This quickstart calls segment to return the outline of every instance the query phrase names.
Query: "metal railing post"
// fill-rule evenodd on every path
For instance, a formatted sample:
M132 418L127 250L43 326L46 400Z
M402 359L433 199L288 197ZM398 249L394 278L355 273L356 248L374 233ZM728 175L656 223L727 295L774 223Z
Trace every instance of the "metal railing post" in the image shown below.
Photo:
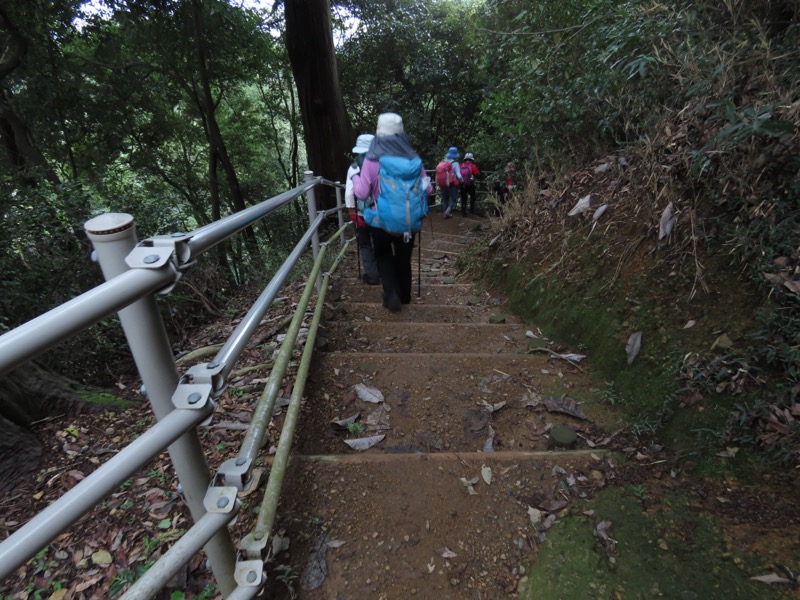
M168 337L153 296L147 296L118 312L124 332L156 418L161 419L174 410L172 396L178 384L179 376ZM126 214L112 213L99 216L87 222L84 227L94 247L98 262L105 278L110 279L129 269L124 259L136 245L134 218ZM190 430L169 446L169 453L193 519L197 523L206 513L203 502L210 480L210 472L196 431ZM220 592L227 596L236 586L234 578L235 549L227 529L216 534L205 547ZM160 252L165 252L165 248L153 248L153 262L161 262ZM148 263L149 256L143 260Z
M337 181L336 193L336 197L338 213L338 219L339 229L341 230L345 222L343 206L343 189L339 186L341 185L339 181ZM345 244L345 236L343 230L339 237L340 246Z
M310 188L306 193L309 218L309 224L313 224L316 220L317 216L317 207L314 188ZM319 235L318 231L315 231L312 237L312 249L314 261L316 259L319 253L320 246ZM304 172L304 176L306 183L313 179L314 179L314 172L309 170ZM316 282L316 289L319 294L322 281L319 275Z

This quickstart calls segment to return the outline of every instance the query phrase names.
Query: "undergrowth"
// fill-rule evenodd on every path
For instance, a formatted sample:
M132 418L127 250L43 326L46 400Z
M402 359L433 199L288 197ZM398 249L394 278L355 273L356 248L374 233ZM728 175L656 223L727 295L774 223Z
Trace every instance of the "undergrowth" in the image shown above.
M634 402L648 406L637 427L647 434L662 428L676 410L697 411L706 408L718 418L711 426L722 442L757 445L773 458L789 463L800 463L800 197L800 91L797 86L800 33L796 14L787 3L776 3L782 18L732 3L656 8L663 27L676 26L669 36L653 37L650 29L636 34L637 55L619 58L612 70L629 74L626 86L615 77L614 97L638 94L645 84L658 81L647 93L657 95L658 110L645 116L631 113L622 128L639 136L576 171L551 147L540 147L528 171L527 187L510 197L491 231L499 257L485 258L486 274L498 261L525 265L506 280L530 307L530 315L571 323L575 337L596 338L588 344L605 377L617 382L629 372L621 352L612 362L596 355L609 349L597 341L598 318L609 322L603 331L612 347L622 348L630 332L643 331L648 356L637 359L674 381L657 399L633 392ZM736 400L757 390L763 399L755 405ZM609 39L598 41L611 43L619 31L606 22ZM590 313L589 319L573 318L579 312ZM673 401L668 399L670 391L681 395ZM635 105L633 97L619 105ZM557 288L561 297L548 297Z

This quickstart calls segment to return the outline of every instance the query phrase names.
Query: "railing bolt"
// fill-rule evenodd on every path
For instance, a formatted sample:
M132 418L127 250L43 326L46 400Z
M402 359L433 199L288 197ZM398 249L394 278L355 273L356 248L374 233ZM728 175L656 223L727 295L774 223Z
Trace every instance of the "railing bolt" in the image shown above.
M260 540L264 538L264 533L260 532L254 534L254 539L256 540Z
M171 237L176 238L183 237L185 234L182 232L175 232L171 234Z
M247 582L250 583L254 583L256 580L257 575L256 572L251 570L247 573L246 578Z
M144 257L143 262L147 264L151 264L156 263L160 259L159 255L153 254Z
M217 504L218 508L224 508L229 503L229 499L226 497L222 497L218 499Z
M219 363L215 362L210 362L212 363L208 363L206 367L208 369L214 369L218 367L219 365Z
M247 459L243 457L240 457L236 459L235 463L237 466L241 466L245 464Z
M190 404L194 404L200 401L201 397L202 397L200 393L196 392L192 393L188 396L188 401Z
M140 387L140 391L141 395L146 395L147 393L146 387L143 385Z

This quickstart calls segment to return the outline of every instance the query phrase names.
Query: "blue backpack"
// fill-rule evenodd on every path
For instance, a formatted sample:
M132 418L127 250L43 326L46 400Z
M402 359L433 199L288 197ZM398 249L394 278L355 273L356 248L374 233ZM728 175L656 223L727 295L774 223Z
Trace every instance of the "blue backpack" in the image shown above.
M412 234L421 230L423 218L428 214L427 193L421 181L422 163L420 157L410 158L391 156L382 156L379 160L379 170L380 192L376 204L364 210L364 220L370 225L394 234L403 234L407 241Z

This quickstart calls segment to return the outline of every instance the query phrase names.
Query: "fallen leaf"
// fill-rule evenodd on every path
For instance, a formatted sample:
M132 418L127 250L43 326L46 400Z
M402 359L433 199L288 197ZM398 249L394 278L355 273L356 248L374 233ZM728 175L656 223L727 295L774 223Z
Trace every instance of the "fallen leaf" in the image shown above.
M537 526L535 525L539 524L542 518L542 511L536 508L528 506L528 514L532 525Z
M678 218L674 216L673 202L670 202L662 213L659 225L659 234L658 239L660 240L669 235L672 231L672 230Z
M317 541L313 550L307 561L300 579L300 586L302 590L309 591L316 589L322 585L328 573L328 567L326 558L327 544L330 539L330 534L323 534Z
M348 440L343 440L347 445L356 450L366 450L374 446L380 442L385 438L385 434L380 434L380 435Z
M591 209L591 194L585 196L578 200L574 207L569 211L568 216L574 216L586 212Z
M629 366L639 353L641 348L642 338L642 332L638 331L630 335L626 345L627 363Z
M687 329L693 327L696 323L696 321L694 320L688 320L686 324L684 325L683 329Z
M768 584L787 584L794 583L789 579L785 578L773 573L759 576L751 577L751 580L757 581Z
M346 429L348 425L355 422L359 417L361 413L356 413L349 417L342 419L335 419L330 423L341 428Z
M453 552L446 547L442 547L436 550L436 551L442 558L449 559L456 558L457 554Z
M381 391L376 388L360 383L353 386L358 398L364 401L372 403L381 403L384 401L384 397Z
M479 479L478 476L468 480L462 476L459 480L462 485L464 485L469 495L478 495L473 486L478 483Z
M91 557L93 564L100 566L107 566L111 564L113 560L110 554L107 550L100 550L93 553Z
M551 397L543 399L543 403L547 410L551 412L557 412L569 415L582 420L589 420L587 416L583 413L581 408L576 401L568 397L558 398Z
M327 543L328 547L333 548L337 548L341 547L346 544L346 541L342 540L332 540Z
M737 453L739 449L738 447L727 447L725 451L721 451L716 455L725 458L734 458Z
M481 476L484 481L487 485L491 485L492 479L492 469L484 464L481 468Z
M430 563L426 565L429 574L433 573L434 572L436 567L435 566L434 558L432 556Z
M290 547L290 538L285 536L275 535L272 539L272 555L275 556L284 551L288 551Z
M593 221L598 221L603 214L607 210L608 206L607 204L603 204L594 212L593 217Z
M565 500L547 500L547 501L540 503L539 506L541 509L547 512L556 512L567 506L568 502Z

